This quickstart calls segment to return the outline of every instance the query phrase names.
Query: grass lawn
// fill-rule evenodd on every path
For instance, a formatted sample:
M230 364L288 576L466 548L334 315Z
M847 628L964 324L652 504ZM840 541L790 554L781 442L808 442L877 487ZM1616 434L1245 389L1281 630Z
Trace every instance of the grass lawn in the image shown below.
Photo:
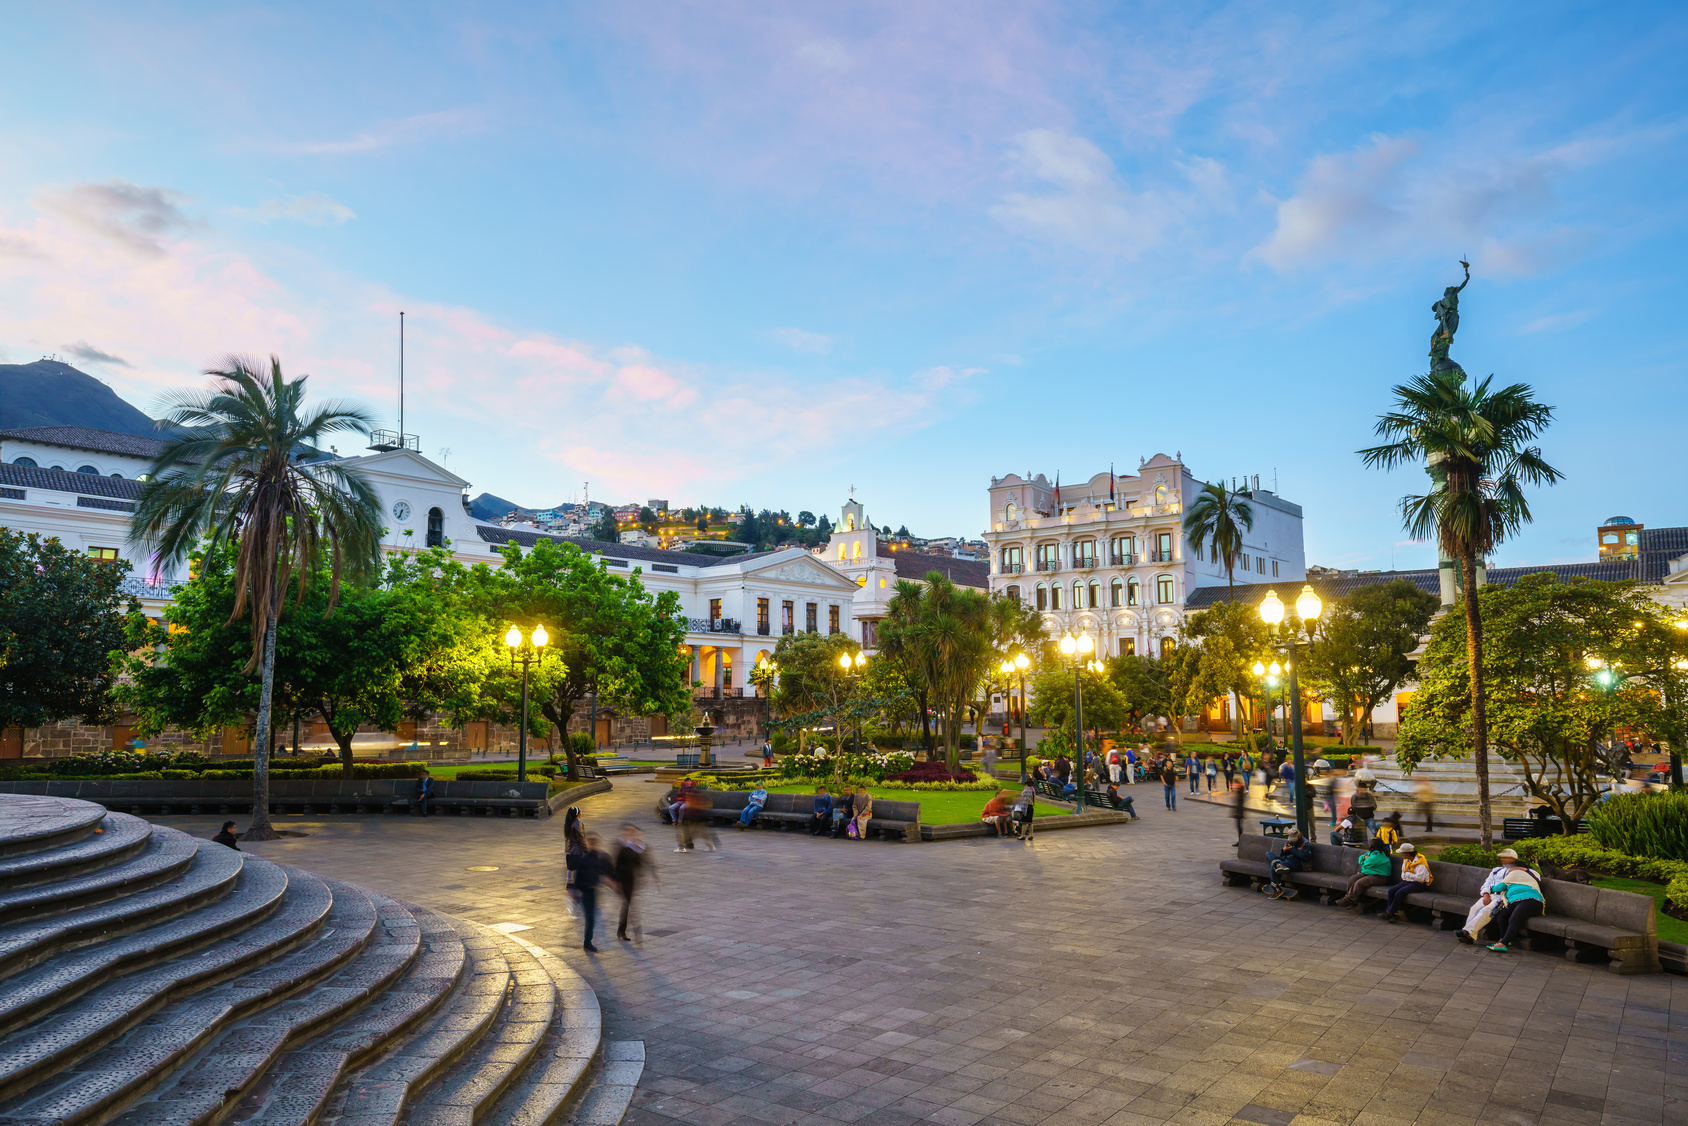
M869 787L869 793L876 799L903 801L917 801L921 803L920 819L923 824L938 825L969 823L978 821L983 808L992 795L989 791L916 791ZM1035 806L1035 817L1070 814L1071 810L1039 802ZM770 787L769 793L814 793L814 784Z
M1668 916L1663 912L1666 902L1664 885L1636 879L1615 877L1596 877L1591 881L1594 886L1634 892L1652 896L1658 905L1657 920L1659 940L1688 944L1688 922Z

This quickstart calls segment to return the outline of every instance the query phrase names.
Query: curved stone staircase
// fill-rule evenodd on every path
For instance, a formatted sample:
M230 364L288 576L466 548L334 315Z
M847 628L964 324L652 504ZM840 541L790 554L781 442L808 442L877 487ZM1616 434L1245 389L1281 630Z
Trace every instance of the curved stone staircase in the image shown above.
M0 1125L73 1123L403 1126L538 1126L550 1123L620 1123L642 1069L642 1044L603 1045L596 996L561 960L518 938L345 883L323 879L83 801L0 795Z

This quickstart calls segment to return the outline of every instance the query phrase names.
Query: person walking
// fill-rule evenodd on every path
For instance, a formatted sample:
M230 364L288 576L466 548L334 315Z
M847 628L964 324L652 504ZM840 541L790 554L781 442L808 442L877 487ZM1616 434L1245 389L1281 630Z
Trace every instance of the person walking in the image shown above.
M1232 802L1232 815L1236 824L1237 842L1239 846L1242 837L1247 813L1246 802L1246 792L1238 781L1230 781L1227 786Z
M1193 796L1198 793L1201 770L1201 763L1192 750L1188 752L1183 760L1183 770L1188 783L1189 793Z
M1109 779L1112 784L1117 785L1121 783L1121 756L1117 746L1109 749L1107 760Z
M635 912L634 901L639 885L646 878L653 879L660 890L660 879L657 875L654 860L646 846L639 829L631 823L623 824L615 858L613 870L616 886L622 900L622 904L616 937L622 941L629 941L629 923L632 922L633 941L642 946L642 918Z
M1383 919L1391 924L1399 922L1409 894L1428 889L1434 879L1427 862L1418 852L1412 843L1403 843L1395 853L1402 858L1401 880L1389 888Z
M1206 756L1205 764L1206 780L1206 789L1209 794L1213 792L1217 780L1218 768L1216 760L1217 756Z
M1358 825L1363 825L1368 835L1375 835L1376 825L1377 801L1371 785L1363 780L1357 780L1355 792L1350 800L1348 817Z
M1236 757L1228 752L1221 756L1221 766L1225 779L1225 786L1227 793L1231 792L1236 773Z
M583 951L597 953L593 940L597 916L597 895L602 879L612 871L611 863L599 847L600 838L595 834L586 834L584 849L569 852L567 864L574 877L574 887L581 906L583 926Z
M1171 811L1176 811L1177 786L1178 778L1177 770L1170 758L1162 761L1159 770L1159 776L1164 788L1166 808Z
M1292 809L1298 808L1296 790L1298 783L1293 762L1287 755L1279 766L1279 776L1286 788L1287 796L1287 802Z
M1245 794L1249 790L1255 765L1252 755L1245 748L1237 761L1243 787Z

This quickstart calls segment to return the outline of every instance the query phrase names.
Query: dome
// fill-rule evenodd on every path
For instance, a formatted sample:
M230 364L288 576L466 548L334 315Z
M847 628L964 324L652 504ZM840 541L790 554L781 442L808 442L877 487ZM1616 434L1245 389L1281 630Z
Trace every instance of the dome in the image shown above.
M1620 515L1611 517L1605 522L1605 526L1632 525L1636 522L1630 517Z

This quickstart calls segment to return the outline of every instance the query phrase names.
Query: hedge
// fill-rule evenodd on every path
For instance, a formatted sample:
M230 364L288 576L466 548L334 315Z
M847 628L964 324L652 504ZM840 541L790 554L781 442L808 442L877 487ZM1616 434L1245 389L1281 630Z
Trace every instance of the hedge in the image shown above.
M519 772L514 768L506 769L484 768L458 770L454 776L455 780L466 781L515 781ZM549 764L537 765L529 764L528 771L532 774L537 774L551 779L558 774L558 767Z
M428 764L422 762L399 763L357 763L353 765L351 778L355 780L403 779L420 777ZM334 780L345 778L344 765L337 763L313 769L288 769L270 770L269 778L279 780ZM208 770L195 776L207 779L250 779L254 776L250 770Z
M1526 839L1512 846L1525 859L1546 861L1560 867L1587 867L1612 875L1643 879L1666 885L1666 901L1681 917L1688 917L1688 862L1635 856L1604 847L1586 836L1578 835Z

